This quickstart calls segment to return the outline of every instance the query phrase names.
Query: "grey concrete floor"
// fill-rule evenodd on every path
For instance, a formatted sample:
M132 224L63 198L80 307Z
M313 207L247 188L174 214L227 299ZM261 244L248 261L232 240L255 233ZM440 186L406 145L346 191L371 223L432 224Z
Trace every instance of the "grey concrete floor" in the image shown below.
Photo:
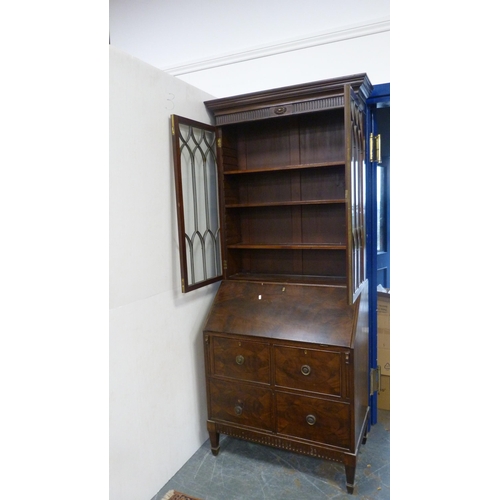
M361 446L357 464L354 493L348 495L345 488L345 470L343 465L339 463L306 456L228 437L221 435L221 447L218 457L212 455L208 439L191 458L165 485L152 500L161 500L167 491L173 489L206 500L321 500L325 499L348 500L390 500L390 411L378 410L378 423L371 427L366 444Z

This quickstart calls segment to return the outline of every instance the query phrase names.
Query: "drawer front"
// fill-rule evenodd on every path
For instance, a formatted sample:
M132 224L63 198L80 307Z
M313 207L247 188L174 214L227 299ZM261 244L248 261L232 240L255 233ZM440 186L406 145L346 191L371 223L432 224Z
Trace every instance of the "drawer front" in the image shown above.
M268 344L261 342L248 341L212 336L213 375L222 376L242 380L246 380L270 384L270 348Z
M272 394L270 389L255 386L243 383L233 383L220 380L211 380L209 384L210 388L210 413L209 418L254 427L265 430L272 430Z
M323 443L348 449L350 444L350 429L349 422L350 408L349 404L336 401L331 401L305 396L277 392L276 396L277 402L277 430L278 434L298 437L312 441Z
M303 348L275 346L275 363L276 367L275 380L277 386L298 389L341 397L343 385L342 381L345 358L345 353L337 352L332 352Z

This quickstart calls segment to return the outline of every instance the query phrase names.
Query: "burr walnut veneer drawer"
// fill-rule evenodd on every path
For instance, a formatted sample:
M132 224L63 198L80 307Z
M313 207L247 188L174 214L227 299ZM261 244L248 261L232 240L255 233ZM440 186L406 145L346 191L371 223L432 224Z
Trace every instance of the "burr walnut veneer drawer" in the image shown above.
M210 418L242 425L249 426L266 430L272 430L272 393L270 389L242 382L236 383L227 382L223 380L216 380L212 379L209 385L210 389Z
M213 375L270 384L270 348L268 343L243 340L238 340L215 336L214 335L212 344L213 354Z
M342 397L345 390L343 381L345 353L303 348L278 346L274 347L275 355L276 386L297 389Z
M348 448L350 441L350 405L347 403L288 393L276 392L277 416L277 434L292 436L340 447Z

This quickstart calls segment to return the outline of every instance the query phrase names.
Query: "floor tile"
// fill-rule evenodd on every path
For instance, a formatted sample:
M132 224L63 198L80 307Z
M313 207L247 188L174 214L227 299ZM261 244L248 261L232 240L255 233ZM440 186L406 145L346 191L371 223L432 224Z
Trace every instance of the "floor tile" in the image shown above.
M180 470L165 485L152 500L160 500L166 492L172 489L206 500L330 500L390 500L390 411L379 410L377 424L371 427L366 444L362 446L358 455L354 493L348 495L345 488L345 470L343 465L339 463L302 455L221 435L221 448L218 457L212 455L208 439L202 446Z

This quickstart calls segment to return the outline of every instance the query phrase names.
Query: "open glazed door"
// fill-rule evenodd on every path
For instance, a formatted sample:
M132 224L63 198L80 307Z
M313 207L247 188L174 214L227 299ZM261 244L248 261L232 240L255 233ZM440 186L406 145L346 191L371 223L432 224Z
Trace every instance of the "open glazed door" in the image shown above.
M222 264L219 207L219 192L217 166L217 140L215 127L172 114L172 130L179 243L182 289L183 294L222 279Z
M347 289L348 299L352 305L361 291L366 277L366 239L365 208L366 191L365 182L365 139L364 130L365 116L364 105L351 87L346 85L345 94L346 158L346 195L347 211L346 209L348 234L347 241Z

